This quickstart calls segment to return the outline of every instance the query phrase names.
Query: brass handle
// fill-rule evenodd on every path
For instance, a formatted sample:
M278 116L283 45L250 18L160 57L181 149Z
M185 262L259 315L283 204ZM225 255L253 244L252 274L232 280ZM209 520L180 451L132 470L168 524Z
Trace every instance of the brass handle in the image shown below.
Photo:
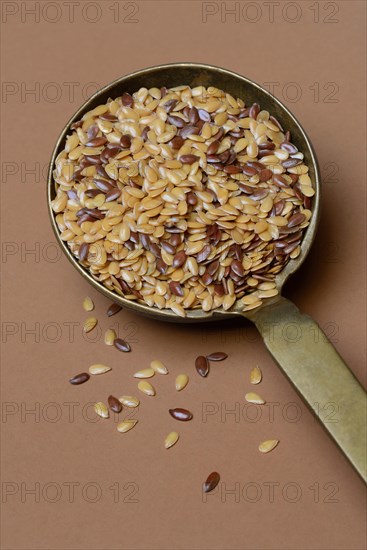
M316 414L365 482L367 477L366 453L367 448L366 435L367 403L366 394L363 388L317 324L310 316L301 313L291 301L281 297L278 301L260 309L247 312L246 316L255 323L269 351L298 391ZM330 418L330 403L337 411L337 418Z

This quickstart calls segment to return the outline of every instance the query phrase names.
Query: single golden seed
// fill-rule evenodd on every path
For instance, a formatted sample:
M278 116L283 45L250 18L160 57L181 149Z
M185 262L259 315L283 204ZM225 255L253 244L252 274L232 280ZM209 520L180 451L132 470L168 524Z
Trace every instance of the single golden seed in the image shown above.
M257 366L251 370L250 377L250 382L255 385L260 383L262 379L262 373L259 367Z
M84 298L83 303L83 309L88 312L93 310L94 308L94 304L92 300L89 296L88 296Z
M144 380L143 380L138 383L138 389L143 393L149 396L155 396L156 394L155 388L148 382Z
M150 365L153 370L154 368L154 371L160 374L164 375L168 374L168 370L162 362L158 360L153 360Z
M154 376L156 371L152 368L148 368L136 372L133 376L136 378L140 378L144 379L146 378L150 378Z
M135 427L135 426L138 422L138 420L127 420L123 422L122 422L117 425L117 431L121 433L125 433L129 431L133 428Z
M181 374L177 376L175 382L175 386L177 391L182 391L187 385L189 381L189 377L185 374Z
M272 440L267 440L261 443L258 448L260 452L265 453L267 453L271 451L279 444L279 440L275 439L270 439Z
M133 396L123 396L119 398L119 400L123 405L128 407L131 408L135 408L139 406L140 402L141 401L137 398Z
M173 431L174 432L170 432L165 439L164 445L165 443L165 448L168 449L175 445L179 438L179 434L177 432Z
M265 404L265 400L260 396L256 393L252 392L250 392L245 395L245 397L246 401L250 403L257 404Z
M117 337L117 335L114 329L107 329L105 333L104 340L105 344L109 346L113 346L114 344L114 342Z
M106 405L102 402L99 402L94 405L94 409L98 416L99 416L102 418L109 418L109 411Z
M83 329L85 333L87 333L93 330L96 326L98 322L97 318L93 317L90 317L85 321Z
M96 375L103 374L111 370L112 370L112 368L108 366L101 364L94 364L89 367L89 373L93 375Z

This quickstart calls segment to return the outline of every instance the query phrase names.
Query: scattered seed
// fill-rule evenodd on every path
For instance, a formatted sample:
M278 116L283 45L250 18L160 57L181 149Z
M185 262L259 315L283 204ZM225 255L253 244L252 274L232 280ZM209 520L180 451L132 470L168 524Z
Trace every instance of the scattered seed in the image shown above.
M110 317L116 314L120 311L121 311L122 307L115 303L112 303L107 310L107 316Z
M174 409L169 409L169 412L171 416L177 420L182 421L188 421L192 419L193 418L193 414L189 411L185 409L181 408L176 408Z
M99 402L94 405L94 409L98 416L99 416L106 419L109 418L109 412L107 407L103 402Z
M130 408L135 408L139 406L140 402L141 401L137 398L133 396L123 396L119 398L119 401L124 405Z
M114 341L114 346L120 351L125 352L129 352L131 351L131 347L130 346L127 342L120 338L116 338Z
M107 329L105 333L104 340L105 344L111 346L113 346L115 341L117 337L116 333L114 329Z
M259 367L257 366L251 370L250 377L250 382L255 385L260 383L262 379L262 373Z
M89 367L89 373L93 375L98 375L103 374L111 370L112 370L112 368L102 364L94 364Z
M145 394L149 396L155 396L156 394L155 388L148 382L144 380L143 380L138 383L138 389Z
M121 402L115 397L111 395L108 398L108 404L111 410L116 413L120 413L121 412L123 407L122 406Z
M143 378L141 379L149 378L153 377L155 374L155 370L152 368L146 368L148 369L144 369L137 372L133 375L136 378Z
M93 330L96 326L98 322L98 320L94 317L90 317L85 321L83 329L85 333L88 333Z
M84 372L74 376L68 381L73 385L79 385L84 383L89 380L90 376L89 374Z
M169 433L165 439L165 448L168 449L172 447L177 442L179 438L179 434L177 432L173 431Z
M274 439L270 440L267 440L261 443L258 448L259 448L259 451L263 453L267 453L271 451L278 445L279 441L280 440Z
M203 491L204 493L208 493L214 490L217 486L220 480L220 476L218 472L212 472L207 478L203 485Z
M250 403L257 404L265 404L265 400L260 396L256 393L252 392L250 392L245 395L245 397L246 401Z
M93 310L94 308L94 304L92 300L88 295L83 301L83 309L88 312Z
M127 420L122 422L117 425L117 431L121 433L125 433L131 430L138 422L138 420Z
M209 371L209 362L206 356L198 356L195 361L195 367L197 371L200 376L205 377L208 375Z
M164 375L168 374L168 370L162 362L158 360L153 360L150 365L153 370L154 368L154 371L162 375Z
M206 356L206 359L210 361L221 361L225 360L228 356L226 353L222 352L215 352Z
M185 374L181 374L177 376L175 382L175 386L177 391L182 391L187 385L189 381L189 377Z

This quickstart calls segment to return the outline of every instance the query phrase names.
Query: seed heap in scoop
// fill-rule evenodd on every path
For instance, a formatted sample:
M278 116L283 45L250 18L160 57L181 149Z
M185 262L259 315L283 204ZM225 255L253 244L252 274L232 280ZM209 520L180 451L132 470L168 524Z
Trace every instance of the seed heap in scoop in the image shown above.
M277 120L255 102L249 109L242 101L216 88L179 86L175 88L142 88L132 95L128 93L95 108L72 126L63 151L57 157L54 175L57 192L52 206L61 235L81 264L101 283L121 296L161 309L168 308L184 318L188 309L202 308L205 312L217 308L230 309L237 299L244 311L260 306L263 300L278 294L274 279L287 262L300 254L302 236L311 216L311 203L314 190L303 157Z

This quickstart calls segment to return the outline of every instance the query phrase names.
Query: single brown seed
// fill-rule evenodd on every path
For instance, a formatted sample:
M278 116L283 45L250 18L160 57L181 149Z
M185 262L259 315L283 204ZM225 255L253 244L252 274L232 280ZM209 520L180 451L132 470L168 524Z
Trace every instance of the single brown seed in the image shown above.
M207 155L214 155L218 150L220 146L220 142L218 140L214 140L209 146L207 150Z
M122 95L121 100L123 105L131 107L132 106L134 102L132 97L128 92L124 92Z
M184 140L183 138L179 136L176 136L169 142L173 150L179 150L182 146L184 144Z
M244 167L243 165L242 171L246 176L251 177L257 174L257 170L251 166L245 165Z
M259 172L259 177L261 182L265 182L269 180L272 177L273 173L268 169L264 169Z
M209 245L205 245L201 251L198 254L196 258L197 262L200 263L204 262L208 257L210 254L211 250L211 246Z
M241 262L237 260L233 260L230 266L232 271L237 275L240 277L243 277L244 275L244 270Z
M229 165L228 165L223 168L223 171L228 174L236 174L241 172L242 171L240 167L239 166Z
M104 137L94 137L94 138L89 140L85 145L87 147L98 147L107 143L107 139Z
M161 259L159 259L156 263L157 270L162 274L165 274L168 268L168 265Z
M176 247L167 241L161 241L161 243L160 243L163 249L170 254L175 254L176 250Z
M120 139L120 143L123 148L130 148L131 144L131 136L127 134L123 135L122 135Z
M211 120L211 116L207 111L203 109L199 109L198 111L198 115L200 119L201 120L205 122L209 122Z
M249 113L250 118L256 119L258 114L259 114L260 110L260 108L259 104L255 103L251 106Z
M114 342L114 346L120 351L125 352L129 352L131 351L131 347L130 346L127 342L120 338L116 338Z
M172 111L178 103L178 100L176 99L170 99L164 104L164 108L168 113Z
M122 307L119 305L115 303L112 303L107 310L107 316L110 317L116 314L120 311L121 311Z
M177 128L181 128L185 125L185 121L181 118L173 115L169 115L167 118L169 124L176 126Z
M121 193L122 192L118 189L112 189L106 193L105 200L106 203L109 202L113 201L120 197Z
M84 261L86 260L88 256L90 244L84 242L80 245L78 254L79 258L80 261Z
M118 118L110 113L104 113L98 116L102 120L110 121L113 122L117 122L118 120Z
M216 362L225 360L228 356L226 353L222 352L214 352L206 356L206 359L210 361L216 361Z
M179 252L174 256L172 265L175 268L181 267L185 262L187 257L184 251L183 250Z
M187 195L187 203L190 205L195 206L197 204L198 200L196 196L193 192L189 192Z
M203 284L206 286L210 285L211 284L213 280L213 277L207 270L202 277L201 279Z
M294 214L288 221L288 227L291 228L297 226L301 224L306 220L306 216L305 215L301 213L296 213L298 214Z
M183 128L179 130L179 136L183 138L184 139L188 138L191 135L195 135L199 134L200 129L196 126L188 125Z
M302 160L300 159L295 159L291 158L282 162L282 166L285 168L292 168L300 164L302 164Z
M179 158L180 161L185 164L189 164L190 165L199 160L199 157L195 155L191 154L184 154L186 155L181 155Z
M87 373L83 372L71 378L69 381L72 385L79 385L84 383L90 379L90 375Z
M121 412L123 407L122 406L121 402L115 397L111 395L108 398L108 403L109 407L112 411L116 413L120 413Z
M184 292L182 288L182 287L178 281L170 281L169 286L171 293L177 296L184 296Z
M206 493L213 491L217 486L220 480L220 476L218 472L212 472L207 478L203 485L203 492Z
M211 275L213 276L216 272L218 269L220 264L218 260L209 264L207 268L207 272Z
M199 121L199 116L197 108L194 106L189 109L188 119L189 118L190 123L195 124Z
M286 188L290 187L289 186L286 180L281 175L277 174L273 174L272 179L272 181L280 187Z
M188 421L192 419L193 418L193 414L189 411L185 409L181 408L176 408L174 409L169 409L169 412L171 416L177 420L182 421Z
M297 147L293 144L289 142L283 142L280 146L280 148L290 153L291 154L297 153L298 151Z
M200 376L205 377L208 375L210 367L209 364L207 357L203 356L198 356L195 361L195 367L197 371Z

